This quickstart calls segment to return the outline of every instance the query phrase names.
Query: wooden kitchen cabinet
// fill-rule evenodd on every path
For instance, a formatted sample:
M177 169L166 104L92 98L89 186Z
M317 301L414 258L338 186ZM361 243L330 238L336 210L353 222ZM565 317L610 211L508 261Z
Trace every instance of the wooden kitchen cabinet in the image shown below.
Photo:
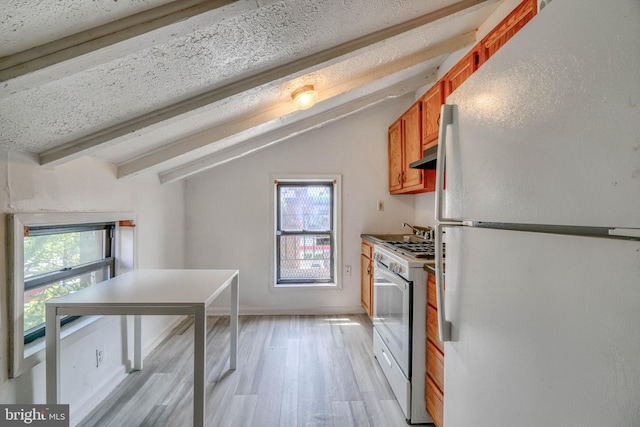
M403 124L404 162L403 163L404 172L403 189L407 191L421 190L423 178L421 170L409 168L409 164L418 160L423 156L421 135L421 103L417 102L402 116Z
M477 49L474 48L468 53L454 66L446 73L441 80L444 87L444 96L445 98L452 93L468 78L469 78L478 67L479 63L479 55Z
M537 14L537 0L523 0L509 15L480 41L406 112L390 126L388 131L389 147L388 169L389 173L389 193L394 194L410 194L435 191L435 170L417 170L409 168L409 164L421 158L424 150L437 145L438 140L440 107L451 94L491 56L528 22Z
M418 101L411 106L399 119L390 126L388 131L389 187L390 194L414 193L424 191L423 170L409 168L409 164L422 158L421 109L422 102Z
M426 373L425 402L427 410L437 427L443 427L444 376L444 346L438 335L438 318L436 292L436 282L435 275L430 273L427 282L427 316L426 320L427 324L426 331L427 336L426 345Z
M402 133L402 119L400 118L389 127L388 134L388 185L390 193L396 193L402 189L402 175L403 167L402 154L403 150Z
M537 0L524 0L508 15L488 34L481 41L478 45L479 61L480 66L496 52L528 22L537 14Z
M361 304L370 318L373 314L373 263L372 258L373 246L368 240L362 240L361 249Z
M422 106L422 149L424 150L438 144L438 140L441 107L444 102L443 82L441 81L432 86L421 98Z
M426 381L426 390L427 388L426 403L427 411L433 420L436 427L443 427L443 401L444 397L443 394L433 382L427 374Z

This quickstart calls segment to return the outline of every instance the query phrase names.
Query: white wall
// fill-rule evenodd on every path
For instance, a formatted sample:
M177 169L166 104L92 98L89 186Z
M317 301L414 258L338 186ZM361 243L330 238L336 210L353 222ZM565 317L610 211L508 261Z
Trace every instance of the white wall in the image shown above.
M67 211L79 212L92 211L132 211L137 215L136 237L137 253L136 260L138 268L180 268L184 266L184 183L160 186L156 175L144 175L125 181L117 181L114 166L89 158L82 158L56 168L40 167L31 156L5 148L0 148L0 203L4 224L7 213L26 212ZM71 336L62 342L62 402L71 404L72 422L77 422L81 413L89 410L94 396L98 393L107 391L114 384L103 384L110 379L124 375L125 358L123 354L123 324L119 317L106 316L89 327ZM16 379L8 379L7 279L4 273L0 278L1 341L0 346L0 403L45 403L45 375L43 362ZM143 317L143 345L149 350L176 320L176 317ZM95 350L100 344L106 347L107 357L100 369L95 367ZM3 244L0 248L0 263L7 265L7 249ZM2 226L0 234L6 242L6 228Z
M401 232L403 221L413 222L415 196L409 195L390 196L388 192L387 175L387 127L414 102L410 95L399 99L389 100L339 121L282 142L270 148L202 173L188 180L186 188L186 244L187 268L238 268L240 272L240 299L241 313L360 312L360 234L367 232ZM342 265L352 265L352 275L344 277L343 290L269 290L269 281L271 257L270 238L272 231L270 212L273 190L272 174L342 174ZM385 210L380 213L376 210L378 200L384 201Z

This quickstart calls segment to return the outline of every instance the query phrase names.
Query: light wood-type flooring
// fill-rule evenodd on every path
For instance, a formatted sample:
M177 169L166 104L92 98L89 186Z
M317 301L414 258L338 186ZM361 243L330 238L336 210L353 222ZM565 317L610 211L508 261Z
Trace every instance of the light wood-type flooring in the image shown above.
M289 426L331 426L338 427L371 426L390 427L408 425L372 353L372 327L370 319L365 315L297 316L240 316L237 371L229 370L229 317L208 317L206 425L218 427ZM192 426L193 336L193 322L188 318L145 359L142 371L132 373L95 409L78 425L85 426L168 426Z

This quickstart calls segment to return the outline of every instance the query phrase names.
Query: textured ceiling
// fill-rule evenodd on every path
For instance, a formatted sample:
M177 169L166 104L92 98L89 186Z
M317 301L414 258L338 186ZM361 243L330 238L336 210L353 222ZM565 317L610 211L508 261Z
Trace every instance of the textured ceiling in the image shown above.
M312 128L317 127L392 96L407 94L433 81L437 67L448 54L475 42L475 30L497 6L499 1L409 0L282 0L278 1L120 0L81 2L74 0L10 0L0 4L0 144L38 154L41 164L58 164L83 155L97 156L117 165L119 177L151 170L166 181L180 178ZM302 84L313 84L319 93L319 103L308 111L295 111L289 94Z

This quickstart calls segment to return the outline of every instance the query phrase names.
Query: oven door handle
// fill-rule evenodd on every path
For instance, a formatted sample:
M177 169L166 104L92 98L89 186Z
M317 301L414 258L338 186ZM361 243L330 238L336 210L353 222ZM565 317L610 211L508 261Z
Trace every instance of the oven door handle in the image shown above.
M383 264L379 261L376 261L376 265L378 268L378 272L387 278L389 283L393 284L402 291L406 291L410 282L407 281L402 277L396 274L391 271ZM379 285L374 281L374 287Z

